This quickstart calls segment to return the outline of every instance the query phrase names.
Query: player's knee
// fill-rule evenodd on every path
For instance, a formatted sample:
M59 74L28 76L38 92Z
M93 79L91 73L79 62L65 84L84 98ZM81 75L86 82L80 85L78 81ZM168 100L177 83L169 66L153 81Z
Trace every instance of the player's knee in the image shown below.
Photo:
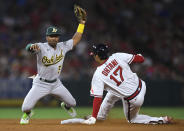
M128 115L129 114L125 115L126 118L129 123L137 123L135 121L137 117L137 115L132 114Z
M133 123L133 119L131 118L126 117L126 119L128 122L129 123Z
M132 123L137 123L136 118L135 120L136 117L132 118L131 117L128 121L128 122L134 124Z

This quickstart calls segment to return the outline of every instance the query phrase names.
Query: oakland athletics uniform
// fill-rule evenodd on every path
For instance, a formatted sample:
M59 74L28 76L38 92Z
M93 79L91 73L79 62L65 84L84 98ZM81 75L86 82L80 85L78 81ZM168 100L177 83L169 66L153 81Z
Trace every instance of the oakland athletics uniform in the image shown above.
M152 117L145 115L141 115L139 114L139 110L143 103L146 90L146 86L144 81L139 79L136 73L133 73L130 68L129 65L132 61L134 59L134 55L125 53L115 53L106 60L103 64L98 67L93 76L91 86L92 87L90 92L92 96L97 97L102 97L104 89L108 91L108 92L101 105L100 109L98 113L97 119L105 119L109 111L112 107L116 101L121 99L123 103L124 112L127 119L130 123L142 123L147 124L162 121L163 121L163 117Z
M77 18L79 22L79 24L77 29L71 40L69 40L65 42L59 42L59 39L62 34L61 30L56 27L52 26L48 27L46 31L46 38L47 42L45 43L29 44L26 46L26 50L33 53L36 53L37 57L37 74L35 78L33 80L33 84L31 89L25 98L22 107L23 114L20 121L20 124L29 124L29 121L32 115L33 114L31 110L39 99L49 94L51 94L57 96L62 101L61 106L64 110L66 110L71 117L75 117L76 116L76 112L74 108L72 107L76 105L76 101L70 93L64 86L58 78L62 69L64 58L66 53L79 43L80 39L81 40L85 25L86 21L87 14L85 10L76 4L74 7L74 13Z
M65 54L73 48L73 41L72 39L65 42L61 42L57 43L56 50L47 43L37 43L40 49L40 51L36 52L37 60L37 74L35 78L33 80L33 84L31 89L25 98L22 107L22 111L30 111L35 105L38 100L43 97L49 94L51 94L59 97L60 100L65 102L69 107L72 107L76 105L76 101L70 93L64 86L58 78L62 69Z

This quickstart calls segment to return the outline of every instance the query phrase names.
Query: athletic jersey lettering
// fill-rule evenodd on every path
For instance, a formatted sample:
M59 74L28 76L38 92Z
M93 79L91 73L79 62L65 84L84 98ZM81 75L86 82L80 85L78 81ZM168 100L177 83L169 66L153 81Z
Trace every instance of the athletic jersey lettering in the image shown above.
M112 54L106 62L97 68L93 76L91 86L91 95L96 96L101 96L103 95L104 85L108 85L107 90L119 97L120 96L128 96L130 95L137 89L138 85L138 77L135 72L134 74L131 70L128 63L130 62L133 56L132 54L122 53L114 53L116 54Z
M118 64L116 60L115 59L113 60L106 66L102 72L103 75L107 76L112 69L118 65L116 64Z
M61 49L61 54L59 55L56 54L55 61L54 60L54 56L51 57L51 59L47 58L47 56L43 56L42 61L43 65L48 66L56 64L62 60L64 56L63 57L62 51Z
M39 45L40 50L41 51L37 52L37 70L39 77L46 78L44 79L52 80L58 78L62 69L63 65L64 58L66 53L73 48L73 41L72 39L65 42L61 42L57 43L56 48L57 49L52 48L47 42L45 43L37 43L38 47Z

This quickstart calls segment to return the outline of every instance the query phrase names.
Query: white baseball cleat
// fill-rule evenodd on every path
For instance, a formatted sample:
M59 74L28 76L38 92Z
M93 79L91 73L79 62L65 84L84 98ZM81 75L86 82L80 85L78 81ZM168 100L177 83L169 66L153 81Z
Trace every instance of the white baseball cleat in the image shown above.
M169 124L173 123L173 118L168 116L164 116L166 117L163 117L163 123L165 124Z
M66 105L63 101L61 104L61 106L62 108L67 111L68 114L72 117L76 117L77 114L75 109L72 107L66 107Z
M22 115L20 122L20 124L29 124L29 121L30 119L33 114L33 113L32 111L29 115L25 113Z
M149 124L169 124L173 123L173 118L168 116L161 117L162 119L163 120L154 121L150 121Z

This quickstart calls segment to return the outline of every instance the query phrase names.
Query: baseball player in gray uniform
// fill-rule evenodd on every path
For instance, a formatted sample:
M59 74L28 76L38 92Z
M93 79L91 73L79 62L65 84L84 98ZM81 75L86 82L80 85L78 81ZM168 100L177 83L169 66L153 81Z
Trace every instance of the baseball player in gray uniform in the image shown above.
M29 92L25 98L22 106L22 110L24 113L20 121L20 124L28 124L30 119L32 115L32 111L31 111L39 99L49 94L51 94L57 96L62 101L61 105L72 117L76 117L76 112L73 107L76 105L76 101L70 93L58 78L62 69L65 54L78 44L82 37L83 32L86 20L86 14L85 10L78 6L74 7L75 14L79 21L80 22L76 32L73 37L69 40L64 42L59 42L59 36L61 35L61 31L58 28L54 27L48 27L46 33L46 38L47 42L43 43L39 42L40 43L30 44L26 45L26 50L32 53L35 53L37 57L37 74L35 78L33 78L33 82L31 90Z

